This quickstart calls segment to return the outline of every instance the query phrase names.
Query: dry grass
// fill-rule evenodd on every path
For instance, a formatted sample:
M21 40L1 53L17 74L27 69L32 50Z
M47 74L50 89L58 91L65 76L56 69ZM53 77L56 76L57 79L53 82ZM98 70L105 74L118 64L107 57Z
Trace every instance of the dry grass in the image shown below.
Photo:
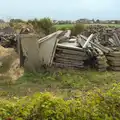
M24 71L23 69L19 67L19 59L17 59L19 58L15 59L12 63L8 72L8 74L11 78L11 79L14 83L15 81L16 80L23 75Z
M19 68L19 61L18 56L15 52L14 49L10 48L5 48L1 46L0 47L0 62L2 62L2 66L0 68L0 82L6 81L10 81L13 82L19 78L23 73L24 72L23 69Z
M3 48L5 47L0 46L0 57L2 57L10 55L13 50L14 49L7 48Z

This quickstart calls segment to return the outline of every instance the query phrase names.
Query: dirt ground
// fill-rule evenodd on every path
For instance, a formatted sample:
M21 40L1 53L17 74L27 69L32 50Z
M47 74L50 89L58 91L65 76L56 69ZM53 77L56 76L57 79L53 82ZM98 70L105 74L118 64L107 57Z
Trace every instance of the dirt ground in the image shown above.
M1 46L0 47L0 78L3 78L1 79L0 80L1 83L1 80L5 80L9 79L12 83L13 82L23 75L24 72L23 69L19 67L19 59L17 54L13 48L5 48Z

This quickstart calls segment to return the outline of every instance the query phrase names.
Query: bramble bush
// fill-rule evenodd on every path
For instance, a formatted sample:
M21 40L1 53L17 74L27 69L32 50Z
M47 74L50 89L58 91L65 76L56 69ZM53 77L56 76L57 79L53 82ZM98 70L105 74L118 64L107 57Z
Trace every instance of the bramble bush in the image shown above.
M15 98L10 101L2 99L0 101L0 114L1 120L119 120L120 118L120 83L118 84L112 84L114 85L110 89L105 92L100 91L100 89L97 89L86 92L83 92L79 93L79 97L71 98L70 100L66 100L56 97L49 93L37 93L32 96L33 97L28 96L20 98Z
M36 32L39 33L41 32L45 35L49 35L51 33L56 31L56 29L53 25L53 21L52 23L51 19L47 18L43 18L39 20L38 19L30 20L28 20L28 23L31 23L33 26Z

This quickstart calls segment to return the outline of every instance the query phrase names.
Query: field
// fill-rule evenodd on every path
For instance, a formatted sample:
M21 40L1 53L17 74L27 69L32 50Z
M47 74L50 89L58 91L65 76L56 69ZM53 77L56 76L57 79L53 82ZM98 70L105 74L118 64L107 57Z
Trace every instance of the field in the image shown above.
M120 76L119 72L99 72L92 70L87 70L83 71L77 70L60 70L60 69L56 71L54 70L46 72L36 73L24 73L24 75L15 82L14 83L9 79L5 78L0 80L0 96L3 97L18 96L22 96L31 95L37 92L51 92L57 96L64 98L68 98L74 95L75 92L94 90L94 88L99 88L104 91L105 90L109 89L109 88L113 83L117 83L120 82Z
M56 25L54 26L58 29L64 28L68 28L68 29L73 27L73 24L62 24L60 25Z
M62 24L60 25L56 25L54 26L58 29L64 29L68 28L68 29L72 28L74 24ZM102 25L107 26L111 26L120 27L120 24L99 24ZM93 24L85 24L86 26L91 25L93 25ZM95 23L94 26L95 25L96 25Z

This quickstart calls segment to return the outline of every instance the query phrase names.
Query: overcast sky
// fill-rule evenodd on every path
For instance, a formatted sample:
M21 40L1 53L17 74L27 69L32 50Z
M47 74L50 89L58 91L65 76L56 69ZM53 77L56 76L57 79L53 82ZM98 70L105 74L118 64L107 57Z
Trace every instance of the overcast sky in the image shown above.
M66 19L75 20L81 18L86 18L93 19L91 18L100 19L120 19L120 0L0 0L0 18L5 19L17 18L26 19L39 18L46 17L50 17L50 18L59 20L61 19L65 20Z

